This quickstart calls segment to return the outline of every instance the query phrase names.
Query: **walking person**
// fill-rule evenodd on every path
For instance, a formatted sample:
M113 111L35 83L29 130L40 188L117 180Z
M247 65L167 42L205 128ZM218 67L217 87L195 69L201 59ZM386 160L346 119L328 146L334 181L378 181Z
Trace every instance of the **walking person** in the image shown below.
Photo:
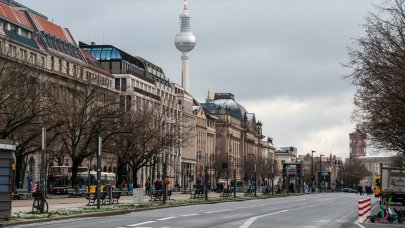
M150 179L146 180L145 185L145 194L149 195L150 194L151 182L148 180Z

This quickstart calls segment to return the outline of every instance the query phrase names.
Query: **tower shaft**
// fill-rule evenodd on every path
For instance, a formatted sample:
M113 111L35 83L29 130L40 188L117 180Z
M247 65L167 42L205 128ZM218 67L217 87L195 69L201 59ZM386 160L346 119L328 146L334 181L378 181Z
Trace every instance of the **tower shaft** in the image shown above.
M187 52L182 52L182 57L181 55L182 63L182 86L188 93L189 89L189 73L188 62L189 58Z

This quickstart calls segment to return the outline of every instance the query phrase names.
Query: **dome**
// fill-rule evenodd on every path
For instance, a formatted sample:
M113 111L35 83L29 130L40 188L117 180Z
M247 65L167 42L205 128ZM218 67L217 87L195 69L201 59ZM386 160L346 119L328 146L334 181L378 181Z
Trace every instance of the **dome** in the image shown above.
M176 35L175 40L174 42L177 49L182 52L187 52L191 51L194 47L196 43L196 38L193 34L192 32L180 32L180 33Z
M229 108L231 112L231 116L240 120L242 120L246 112L247 115L247 112L245 108L241 105L232 99L219 99L208 102L204 105L211 114L224 114L225 112L225 108L227 107Z

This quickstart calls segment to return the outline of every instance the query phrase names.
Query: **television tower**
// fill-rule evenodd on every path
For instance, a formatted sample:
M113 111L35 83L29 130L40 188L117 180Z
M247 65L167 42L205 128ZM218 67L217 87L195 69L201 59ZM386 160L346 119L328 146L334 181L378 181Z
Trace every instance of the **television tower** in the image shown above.
M177 34L174 42L177 49L182 52L182 57L181 55L182 63L182 86L185 90L185 91L189 92L189 85L188 56L188 52L190 52L194 47L196 43L196 38L191 31L190 21L190 17L188 14L188 4L187 0L184 0L184 6L183 13L179 15L180 23L180 33Z

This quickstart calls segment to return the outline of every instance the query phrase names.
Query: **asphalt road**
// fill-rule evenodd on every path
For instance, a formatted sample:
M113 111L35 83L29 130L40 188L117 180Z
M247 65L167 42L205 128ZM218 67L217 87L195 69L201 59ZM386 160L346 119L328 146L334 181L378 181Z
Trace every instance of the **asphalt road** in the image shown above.
M358 211L358 206L357 201L366 197L350 193L324 193L298 196L260 200L253 200L238 202L232 202L216 204L198 205L150 210L122 215L102 217L90 217L61 220L42 223L20 225L14 227L63 227L67 228L86 227L109 228L129 228L133 227L144 228L149 227L158 228L166 228L183 227L187 228L198 227L219 227L224 228L237 227L241 228L274 227L281 228L296 227L304 228L329 227L345 227L343 228L356 227L363 228L363 225L355 223Z

